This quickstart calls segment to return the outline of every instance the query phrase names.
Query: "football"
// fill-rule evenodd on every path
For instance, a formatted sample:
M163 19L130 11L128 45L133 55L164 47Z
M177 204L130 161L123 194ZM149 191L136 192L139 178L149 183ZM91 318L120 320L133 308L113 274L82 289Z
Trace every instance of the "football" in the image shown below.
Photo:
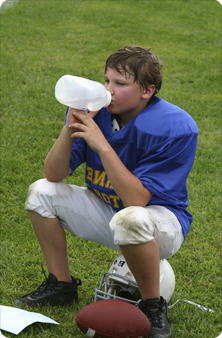
M106 299L97 301L86 306L81 310L79 312L76 317L76 322L79 329L84 333L86 337L93 338L142 338L147 336L150 330L150 324L148 319L143 312L134 305L130 303L121 300L115 299Z

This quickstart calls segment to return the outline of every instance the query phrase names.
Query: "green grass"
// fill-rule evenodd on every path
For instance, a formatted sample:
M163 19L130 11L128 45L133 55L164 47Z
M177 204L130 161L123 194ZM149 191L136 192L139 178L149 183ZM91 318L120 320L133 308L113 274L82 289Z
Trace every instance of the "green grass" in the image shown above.
M151 48L163 62L164 83L160 93L161 97L183 108L194 117L199 127L199 141L195 163L188 180L189 198L189 209L194 217L192 229L180 251L173 257L169 259L176 276L176 288L170 304L181 299L169 312L174 338L215 338L222 332L221 303L222 296L221 249L222 234L221 225L221 46L221 5L215 0L209 1L191 0L170 1L112 0L96 1L92 0L54 1L18 0L11 3L7 0L1 7L1 109L2 115L1 150L1 304L11 306L16 298L38 286L42 282L41 263L45 266L42 254L34 235L24 205L29 184L43 176L44 159L62 129L65 107L59 104L54 97L54 89L57 81L63 74L73 74L102 82L104 62L112 52L125 45L139 45ZM57 321L61 325L33 324L18 335L22 338L47 337L83 337L75 323L75 316L80 309L93 301L94 288L98 286L103 272L108 271L110 262L117 256L117 252L77 238L67 234L71 272L82 279L83 284L79 289L80 303L67 306L39 308L39 312ZM84 165L66 182L84 185ZM185 298L213 309L214 313L202 313L198 308L184 303ZM11 333L3 332L6 337L13 337Z

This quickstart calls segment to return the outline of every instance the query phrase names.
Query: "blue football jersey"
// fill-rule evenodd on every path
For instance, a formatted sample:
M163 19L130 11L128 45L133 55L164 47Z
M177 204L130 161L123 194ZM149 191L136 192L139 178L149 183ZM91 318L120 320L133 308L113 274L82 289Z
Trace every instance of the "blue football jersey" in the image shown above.
M113 133L111 122L112 117L106 108L101 109L94 119L100 128L107 140L118 155L126 167L137 177L138 177L145 187L154 194L147 205L162 205L174 212L180 222L183 229L184 237L189 232L192 216L187 210L188 200L186 183L187 177L192 167L195 156L197 144L198 129L196 124L192 117L186 112L180 108L158 97L154 97L146 109L142 111L135 117L130 120L125 127ZM78 138L74 143L70 160L70 168L74 171L81 163L86 162L86 174L85 178L86 184L96 195L110 205L117 211L125 207L124 204L114 191L101 162L99 155L90 148L83 139Z

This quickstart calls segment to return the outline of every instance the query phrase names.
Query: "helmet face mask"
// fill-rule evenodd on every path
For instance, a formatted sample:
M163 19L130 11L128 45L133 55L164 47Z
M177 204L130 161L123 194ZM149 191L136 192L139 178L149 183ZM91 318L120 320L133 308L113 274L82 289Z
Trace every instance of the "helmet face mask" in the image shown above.
M95 290L95 297L94 301L97 301L99 299L118 299L127 301L131 303L135 304L140 300L141 296L137 285L135 281L129 279L119 274L106 272L103 276L101 280L99 288Z
M134 277L129 268L122 254L120 254L112 263L110 267L109 272L105 272L103 275L98 289L95 289L95 294L94 301L101 299L118 299L123 300L129 302L133 304L138 304L141 298L141 295L137 284ZM175 276L171 266L166 259L160 261L160 293L166 300L168 303L172 296L175 286Z

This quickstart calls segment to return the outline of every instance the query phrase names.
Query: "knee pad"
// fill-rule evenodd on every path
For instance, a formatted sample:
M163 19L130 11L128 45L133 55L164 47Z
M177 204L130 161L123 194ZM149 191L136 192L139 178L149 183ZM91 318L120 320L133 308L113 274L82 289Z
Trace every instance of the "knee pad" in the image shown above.
M30 185L28 189L28 197L33 194L53 195L57 194L56 193L56 184L60 183L62 182L51 182L46 179L40 179Z
M115 244L118 245L138 244L145 243L151 241L154 237L153 235L154 231L152 222L150 222L150 214L148 210L142 207L136 206L131 206L133 207L128 207L122 210L115 214L110 223L110 228L112 232Z
M55 217L55 213L52 204L52 197L58 194L58 190L63 190L59 187L65 182L50 182L46 179L41 179L31 184L28 190L28 194L27 199L25 203L25 210L30 211L34 211L38 213L43 217L46 217L51 218Z

